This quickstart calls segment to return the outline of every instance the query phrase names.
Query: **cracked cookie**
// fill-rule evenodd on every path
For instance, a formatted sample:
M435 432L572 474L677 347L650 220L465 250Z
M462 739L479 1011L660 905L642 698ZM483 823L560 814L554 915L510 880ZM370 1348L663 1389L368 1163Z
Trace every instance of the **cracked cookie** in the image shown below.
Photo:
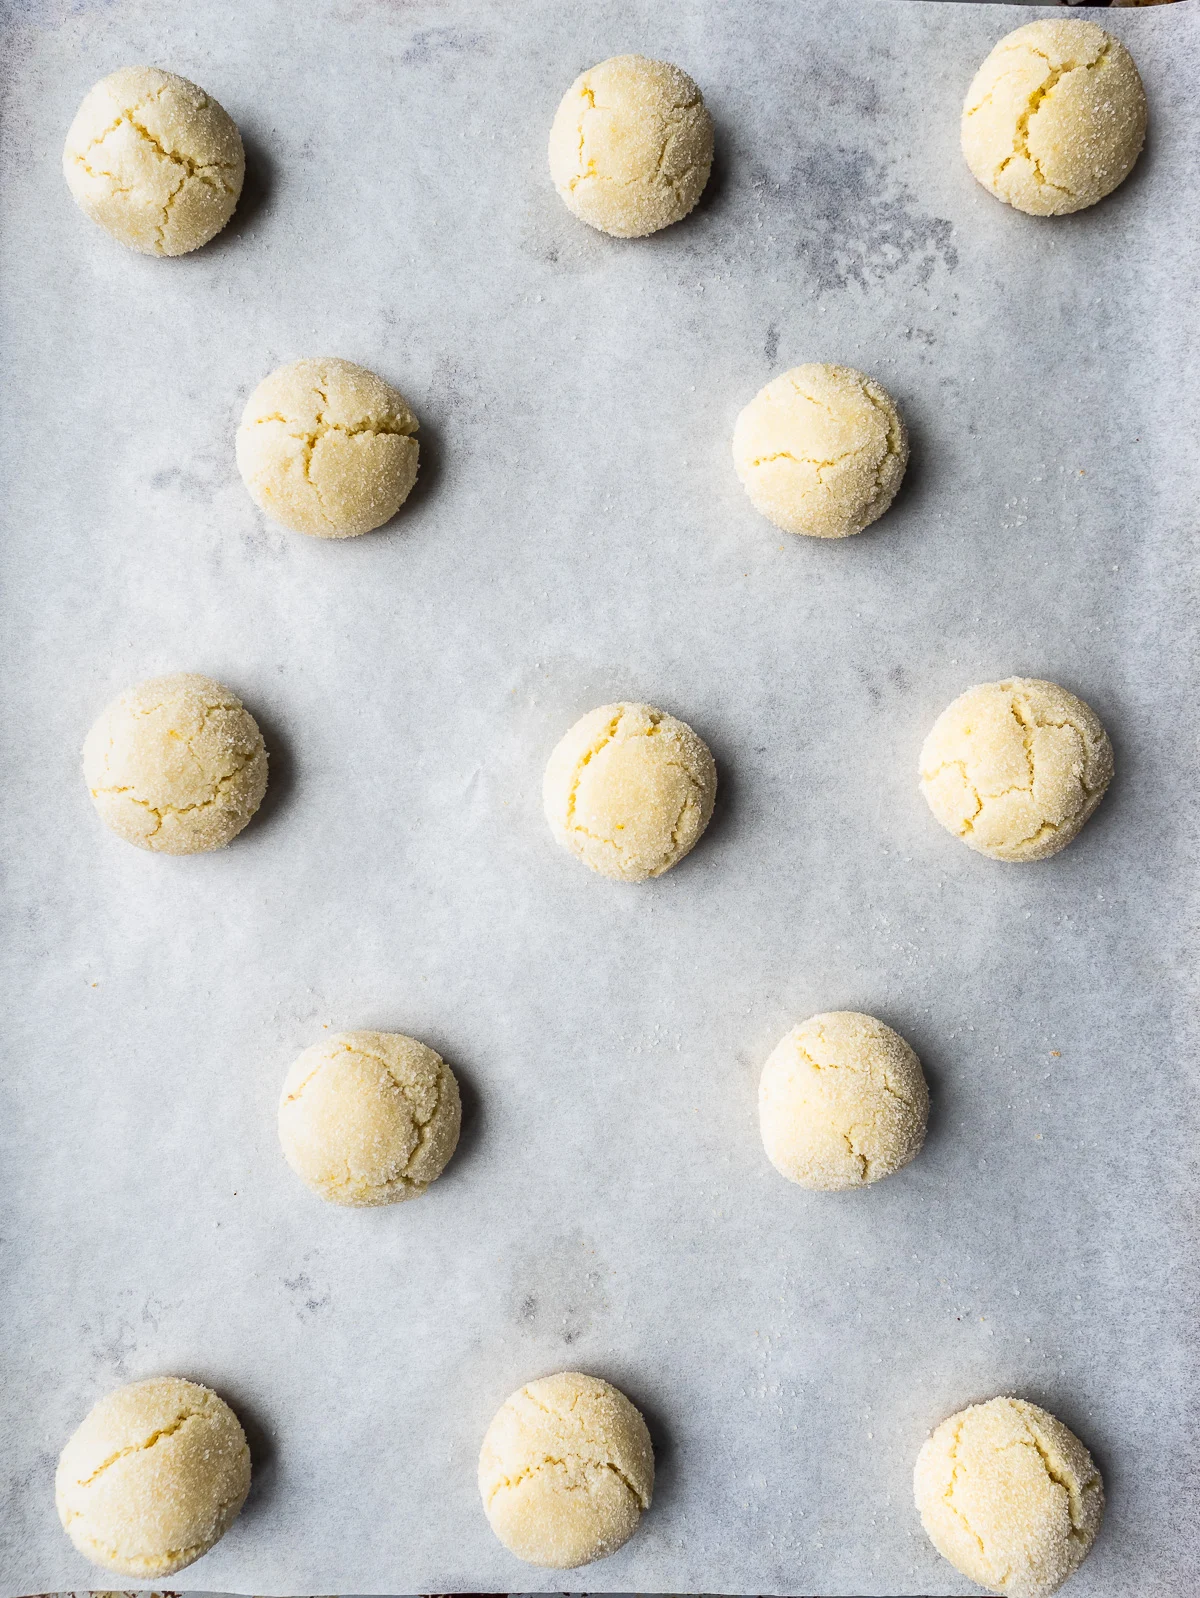
M618 237L643 237L681 220L693 210L709 178L713 154L713 124L699 88L687 74L674 65L637 55L611 57L581 75L563 97L553 122L549 144L550 173L562 200L577 217L595 228Z
M488 1520L502 1544L527 1563L557 1569L572 1569L614 1553L634 1534L642 1513L650 1507L654 1482L653 1450L644 1418L625 1395L604 1380L570 1371L535 1380L510 1396L497 1412L484 1437L478 1466L478 1483Z
M1113 774L1113 753L1106 731L1090 707L1056 683L1016 678L974 687L955 700L936 721L924 743L919 760L920 788L938 822L973 849L1001 861L1028 861L1051 857L1072 841L1100 803Z
M736 470L754 507L776 526L791 533L824 538L841 538L861 532L888 509L900 486L908 460L908 435L893 400L877 382L859 371L839 365L805 364L789 370L767 384L739 414L731 443Z
M291 1066L283 1085L278 1114L279 1135L286 1161L314 1192L331 1203L359 1207L387 1204L420 1196L444 1169L454 1152L460 1132L461 1108L457 1079L439 1055L425 1045L403 1034L359 1031L336 1034L304 1051Z
M925 1136L930 1101L919 1059L904 1039L876 1018L853 1012L828 1012L811 1017L784 1036L766 1061L759 1084L760 1131L767 1155L777 1170L791 1181L813 1190L836 1191L868 1185L896 1172L918 1155Z
M925 1530L940 1553L963 1575L1005 1598L1047 1598L1077 1569L1092 1547L1104 1516L1104 1493L1100 1473L1085 1446L1067 1427L1038 1405L1003 1395L965 1409L942 1422L921 1447L914 1471L914 1498Z
M226 225L238 202L244 178L244 151L238 128L223 108L200 87L177 75L151 66L121 68L95 85L84 98L68 132L63 154L63 170L70 192L82 210L120 242L146 255L179 256L206 244Z
M1070 214L1094 204L1114 190L1130 172L1142 148L1147 124L1146 98L1138 70L1126 47L1091 20L1051 19L1024 25L1002 38L982 64L966 95L961 122L962 151L972 175L992 194L1024 213L1039 216Z
M104 823L121 838L144 849L171 854L190 854L222 848L245 827L259 807L266 789L268 758L257 723L231 690L203 675L181 673L142 682L106 707L89 732L83 747L83 772L94 803Z
M215 1545L237 1517L248 1493L251 1473L250 1453L241 1425L230 1407L209 1388L177 1377L147 1379L115 1390L97 1403L62 1450L54 1483L59 1518L78 1551L95 1564L125 1576L153 1579L169 1576L194 1562Z
M556 840L598 874L636 883L660 876L677 864L697 843L712 816L717 780L715 763L706 745L687 724L645 704L620 703L596 708L573 725L553 751L544 773L543 790L544 813Z
M334 358L299 360L276 370L257 386L243 412L236 439L236 462L248 492L268 517L291 530L325 538L346 538L370 532L390 520L407 498L415 482L418 463L417 420L402 396L382 379L360 365Z

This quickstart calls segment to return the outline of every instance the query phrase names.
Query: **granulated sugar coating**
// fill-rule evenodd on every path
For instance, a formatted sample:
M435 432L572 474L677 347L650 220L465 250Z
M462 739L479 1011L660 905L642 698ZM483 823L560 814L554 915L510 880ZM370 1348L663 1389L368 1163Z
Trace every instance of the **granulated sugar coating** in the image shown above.
M908 436L896 406L882 386L862 372L838 365L806 364L789 370L766 385L737 417L732 444L735 468L756 510L787 532L825 538L841 538L860 532L886 512L900 486L908 460Z
M810 1189L837 1191L871 1184L901 1169L922 1149L930 1099L919 1059L904 1039L878 1019L852 1011L816 1014L786 1034L769 1057L762 1072L759 1093L760 1130L768 1158L784 1177Z
M482 1444L478 1470L479 1488L491 1527L504 1546L529 1564L570 1570L615 1552L634 1534L642 1513L651 1505L654 1481L654 1457L648 1430L640 1413L623 1393L603 1380L577 1373L562 1373L534 1381L510 1396L493 1418Z
M210 1389L182 1378L165 1377L121 1387L97 1403L63 1449L56 1476L56 1505L63 1525L77 1549L93 1563L124 1576L153 1579L169 1576L200 1558L224 1535L239 1513L250 1487L251 1457L242 1428L229 1406Z
M1113 753L1107 734L1092 708L1065 689L1049 681L1017 678L976 686L959 697L939 716L924 743L919 761L921 790L937 820L974 850L1005 861L1030 861L1051 857L1072 841L1100 803L1113 774Z
M231 218L242 190L245 162L239 129L220 105L202 89L178 75L145 65L120 69L96 84L83 100L68 133L63 154L63 171L72 195L83 211L122 243L144 254L178 257L211 240Z
M278 1113L279 1136L287 1162L314 1192L332 1203L358 1207L388 1204L420 1196L441 1173L457 1147L461 1118L460 1090L452 1071L434 1050L403 1034L358 1031L334 1035L302 1053L290 1068L284 1083Z
M1114 190L1130 172L1143 146L1147 122L1146 98L1138 69L1125 46L1093 22L1080 19L1054 19L1028 23L1003 38L984 61L966 94L961 123L962 149L971 172L987 190L1017 209L1036 216L1064 215L1091 206Z
M563 97L553 122L549 145L550 171L557 190L573 213L595 228L619 237L643 237L682 219L694 208L709 178L713 154L713 125L698 85L678 67L638 55L623 55L606 60L581 75Z
M256 504L273 520L290 529L323 538L344 538L364 534L391 520L415 484L418 463L417 420L401 394L371 371L343 359L301 359L274 371L257 386L245 407L236 438L236 456L240 474Z
M940 1553L964 1575L1006 1598L1047 1598L1079 1567L1095 1540L1105 1512L1102 1478L1086 1447L1055 1417L1031 1402L1003 1396L967 1408L942 1422L922 1446L914 1470L914 1496L925 1530Z
M266 790L268 758L258 726L233 692L204 675L182 673L144 681L107 706L91 729L83 747L83 772L94 803L105 824L126 841L148 850L178 855L222 848L245 827L258 808Z
M628 882L640 882L667 872L693 848L709 823L715 801L717 779L715 763L706 745L688 725L644 703L620 703L596 708L573 725L552 752L543 779L544 812L556 840L596 872Z

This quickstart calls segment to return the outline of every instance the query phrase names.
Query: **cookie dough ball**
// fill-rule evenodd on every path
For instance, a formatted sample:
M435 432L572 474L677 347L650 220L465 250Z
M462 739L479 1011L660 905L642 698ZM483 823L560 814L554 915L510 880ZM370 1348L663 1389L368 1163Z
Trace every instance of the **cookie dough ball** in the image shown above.
M278 1118L279 1135L286 1161L313 1191L330 1202L357 1207L381 1205L419 1197L441 1173L455 1151L460 1132L461 1106L458 1084L451 1070L436 1052L406 1035L366 1031L337 1034L307 1049L292 1065L283 1085Z
M920 787L937 821L975 850L1002 861L1028 861L1051 857L1072 841L1099 804L1113 774L1113 754L1107 734L1092 709L1059 685L1047 681L1015 678L973 687L953 702L936 721L920 754Z
M1026 24L1004 37L982 64L966 96L961 123L962 150L973 176L994 195L1019 210L1037 216L1063 215L1091 206L1114 190L1130 172L1141 150L1147 126L1146 97L1137 68L1125 46L1093 22L1079 19L1052 19Z
M643 237L682 219L694 208L709 178L713 154L713 126L698 85L678 67L635 54L608 59L579 76L561 101L552 126L549 148L550 171L558 192L570 210L589 225L617 237Z
M599 707L580 719L556 746L546 768L543 786L544 811L556 840L596 872L631 883L666 873L694 847L711 819L716 793L716 767L709 749L688 725L645 704L620 703Z
M807 364L789 370L766 385L740 413L732 436L735 468L755 508L781 530L820 538L840 538L861 532L889 508L903 478L908 458L908 435L894 402L880 385L862 372L838 365Z
M925 1529L938 1551L963 1575L1005 1598L1046 1598L1074 1573L1091 1548L1103 1519L1104 1495L1100 1474L1086 1448L1067 1427L1039 1406L1013 1397L997 1397L957 1413L938 1426L920 1450L914 1472L914 1497Z
M182 77L150 66L121 68L95 85L86 95L69 130L63 154L63 170L70 191L80 208L118 241L146 255L179 256L206 244L223 228L234 212L243 184L245 161L239 129L222 107L203 90Z
M929 1103L927 1087L917 1055L902 1037L874 1017L854 1012L832 1012L815 1015L785 1034L765 1063L759 1087L760 1130L768 1157L783 1177L810 1189L836 1191L871 1184L901 1169L919 1153L925 1137Z
M632 1535L652 1498L655 1463L645 1420L626 1396L603 1380L577 1373L563 1373L532 1382L510 1396L494 1417L483 1440L477 1477L487 1517L497 1537L509 1550L528 1563L556 1569L572 1569L616 1552Z
M266 788L268 758L258 726L237 697L222 685L203 675L181 673L145 681L119 697L104 710L88 734L83 747L83 773L101 819L115 834L141 848L171 854L188 854L218 849L233 840L259 808Z
M153 1579L169 1576L194 1562L215 1545L235 1520L248 1494L251 1472L250 1454L242 1428L229 1406L210 1389L179 1377L145 1380L118 1389L97 1403L63 1449L56 1474L56 1502L60 1520L76 1548L93 1563L124 1576Z
M416 480L418 459L417 421L403 397L385 381L361 366L336 358L302 359L276 370L254 389L244 411L236 438L236 462L251 497L271 519L289 529L324 538L346 538L372 531L390 520L406 500Z

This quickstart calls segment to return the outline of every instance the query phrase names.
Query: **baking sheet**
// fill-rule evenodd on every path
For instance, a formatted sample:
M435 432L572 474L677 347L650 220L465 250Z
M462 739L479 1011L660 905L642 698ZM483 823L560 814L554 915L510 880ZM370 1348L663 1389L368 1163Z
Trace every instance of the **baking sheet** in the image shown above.
M99 1582L57 1527L51 1484L58 1449L96 1398L116 1384L167 1371L211 1382L243 1416L255 1456L253 1497L231 1534L183 1579L190 1587L251 1593L560 1589L565 1577L519 1565L489 1532L473 1480L481 1433L506 1393L535 1374L580 1367L617 1381L648 1414L660 1466L655 1506L626 1550L572 1578L590 1590L942 1595L972 1591L928 1545L911 1504L912 1459L931 1425L962 1404L1013 1389L1050 1406L1089 1442L1110 1490L1107 1525L1072 1594L1181 1594L1197 1569L1196 1120L1190 1025L1195 824L1196 245L1200 28L1195 2L1102 18L1133 47L1151 98L1152 138L1131 180L1100 208L1051 224L1020 217L972 183L958 155L958 104L980 58L1028 9L764 0L566 4L37 0L8 10L0 254L7 422L3 434L8 1049L0 1114L4 1325L0 1419L5 1595ZM936 827L915 787L916 752L933 717L966 685L1015 672L1059 679L1099 711L1117 748L1117 781L1076 846L1024 870L979 859ZM274 1106L287 1064L327 1028L396 1027L431 1042L460 1073L468 1114L460 1153L428 1198L381 1213L339 1213L307 1195L279 1157ZM210 88L242 126L251 167L238 217L213 246L177 262L140 259L113 244L72 206L58 171L63 130L94 79L138 59L170 66ZM204 670L239 690L264 727L273 763L264 813L227 852L186 860L141 855L99 826L78 771L80 742L101 705L146 674ZM421 417L421 483L389 529L342 545L309 541L266 524L236 477L232 434L248 391L277 363L314 352L360 360L400 386ZM913 1041L933 1088L931 1135L919 1161L873 1191L822 1197L782 1183L760 1150L754 1093L763 1058L794 1020L839 1006L875 1012ZM810 358L865 366L896 395L913 433L912 467L894 511L864 536L833 545L780 536L751 510L729 462L734 415L770 375ZM711 832L679 871L638 889L596 880L552 844L539 810L544 759L579 713L620 696L648 699L691 721L715 750L722 786ZM675 59L701 82L717 123L718 165L698 213L655 239L614 242L572 220L547 182L544 143L557 98L583 66L627 48Z

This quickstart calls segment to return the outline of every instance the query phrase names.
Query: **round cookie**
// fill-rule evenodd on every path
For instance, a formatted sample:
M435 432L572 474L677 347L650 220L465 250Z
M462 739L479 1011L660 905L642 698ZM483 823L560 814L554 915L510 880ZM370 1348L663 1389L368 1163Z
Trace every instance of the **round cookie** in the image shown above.
M680 68L636 54L610 58L581 75L562 98L553 123L549 143L550 171L557 190L569 209L587 224L617 237L643 237L684 218L695 206L709 178L713 154L713 125L698 85Z
M232 840L257 812L266 788L268 759L259 728L239 699L228 689L204 675L181 673L144 681L107 706L89 732L83 747L83 772L94 803L104 823L121 838L141 848L171 854L188 854L218 849Z
M814 537L841 538L861 532L889 508L903 479L908 457L907 431L893 401L876 381L855 369L837 365L807 364L789 370L766 385L737 417L732 444L735 468L755 508L781 530Z
M759 1084L760 1129L766 1153L777 1170L791 1181L813 1190L836 1191L867 1185L894 1173L912 1160L923 1146L930 1101L920 1062L905 1040L876 1018L853 1012L828 1012L811 1017L784 1036L766 1061Z
M1059 1420L1037 1405L1004 1395L965 1409L940 1424L922 1446L914 1470L914 1496L925 1530L940 1553L963 1575L1005 1598L1047 1598L1077 1569L1095 1542L1105 1510L1101 1476L1085 1446Z
M1114 190L1130 172L1143 146L1147 122L1146 97L1137 67L1125 46L1091 20L1058 17L1021 26L1001 40L983 62L968 91L962 112L961 137L963 154L974 177L995 196L1021 211L1036 216L1063 215L1091 206Z
M400 393L367 369L339 358L302 359L275 370L256 387L243 412L236 439L236 458L243 481L255 502L273 520L291 530L325 538L346 538L372 531L390 520L407 498L415 482L418 462L417 420Z
M596 872L630 883L665 874L695 846L711 819L716 793L716 768L710 751L690 726L645 704L619 703L596 708L573 725L554 749L546 768L543 785L544 812L556 840Z
M63 1449L56 1474L56 1504L61 1522L78 1551L95 1564L124 1576L153 1579L169 1576L196 1561L220 1539L235 1520L248 1494L251 1472L250 1454L242 1428L229 1406L210 1389L179 1377L144 1380L115 1390L96 1404Z
M333 1035L301 1053L286 1075L279 1106L278 1125L282 1148L289 1165L317 1195L333 1203L357 1207L381 1205L419 1197L442 1172L457 1146L461 1119L460 1093L453 1072L435 1051L404 1034L356 1031Z
M536 1380L511 1395L493 1418L482 1443L478 1472L479 1488L491 1527L504 1546L527 1563L557 1569L572 1569L616 1552L633 1534L643 1513L651 1504L654 1480L654 1457L648 1430L640 1413L624 1394L603 1380L570 1371Z
M1113 775L1113 755L1107 733L1090 707L1056 683L1016 678L976 686L957 698L938 718L923 745L919 762L921 790L938 822L975 850L1002 861L1025 861L1049 858L1072 841L1099 804Z
M68 132L63 154L63 171L71 194L84 212L120 242L146 255L179 256L206 244L226 225L237 204L244 178L244 151L238 128L223 108L200 87L175 74L144 65L119 69L95 85L84 98Z

